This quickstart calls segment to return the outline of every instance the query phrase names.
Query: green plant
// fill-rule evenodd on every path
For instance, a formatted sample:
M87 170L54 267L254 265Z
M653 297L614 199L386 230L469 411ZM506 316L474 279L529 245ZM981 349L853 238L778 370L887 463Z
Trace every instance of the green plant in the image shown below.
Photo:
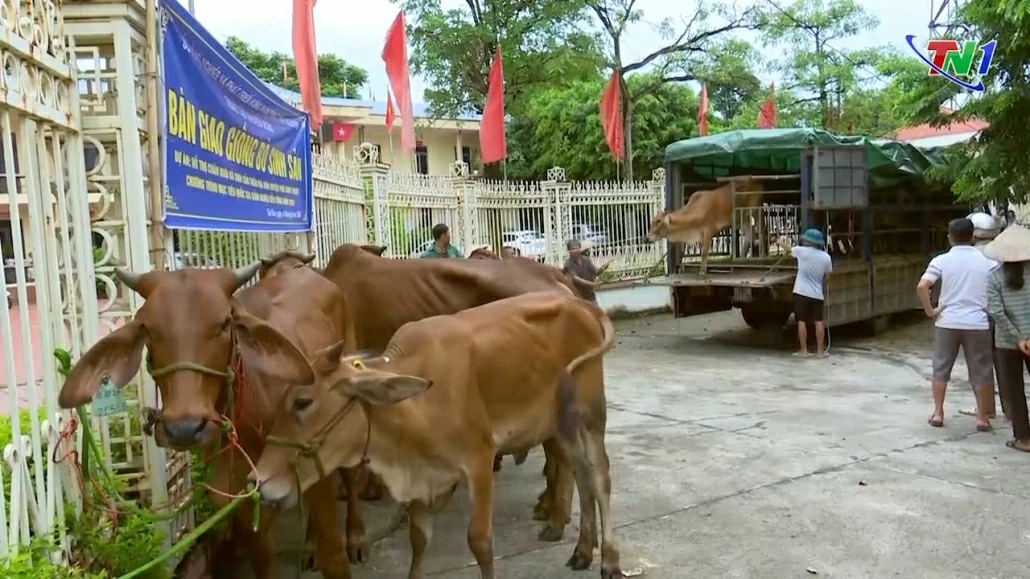
M99 279L96 279L95 283L97 298L102 299L107 298L107 285ZM102 261L105 253L103 247L93 247L93 258L94 266Z
M0 575L6 579L106 579L110 576L103 572L91 572L76 568L52 563L47 555L53 550L53 545L41 540L35 540L26 548L22 548L19 553L0 563Z
M13 441L11 418L9 415L0 415L0 453ZM31 432L31 414L29 410L22 408L19 412L19 420L20 432L24 434ZM11 495L11 476L5 465L0 468L4 468L3 493L2 499L4 504L9 504L9 500ZM46 413L44 409L39 409L39 419L40 423L46 419ZM44 438L43 442L43 454L47 453L46 442ZM31 455L28 460L32 461Z
M160 531L159 516L135 504L122 502L118 506L117 527L113 524L106 502L100 492L94 490L86 501L81 515L69 518L69 531L76 540L75 550L79 555L79 566L92 573L100 573L104 576L120 577L150 562L161 554L165 534ZM140 576L147 579L165 579L171 576L165 567L158 566Z

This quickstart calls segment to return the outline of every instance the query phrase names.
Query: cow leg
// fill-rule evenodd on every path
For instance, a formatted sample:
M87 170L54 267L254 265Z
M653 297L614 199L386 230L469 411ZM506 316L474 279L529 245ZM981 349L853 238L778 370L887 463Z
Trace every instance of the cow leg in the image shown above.
M364 563L368 561L369 555L362 513L363 507L359 496L358 487L361 474L360 467L341 469L342 476L347 493L346 537L348 558L350 563Z
M575 478L581 506L580 519L580 536L573 553L565 565L575 570L586 570L592 565L594 548L597 542L596 495L595 482L591 475L591 467L581 435L577 441L564 443L567 451Z
M494 573L492 523L492 490L493 483L492 462L493 450L478 457L467 472L471 509L471 513L467 536L467 542L480 568L481 579L494 579Z
M233 536L238 537L247 546L247 559L250 563L255 579L274 579L276 575L275 554L274 540L271 532L273 517L263 511L259 519L260 526L255 534L253 527L253 509L249 508L236 509L233 518Z
M600 517L601 529L601 571L602 579L614 579L622 576L620 566L620 556L614 533L614 526L612 522L610 504L611 491L610 462L606 451L603 430L592 432L585 437L588 462L591 466L594 485L594 492Z
M712 233L707 228L703 228L701 234L701 257L700 270L699 272L701 276L705 276L707 272L707 263L712 243Z
M533 520L544 521L550 520L550 512L554 509L556 502L555 490L558 476L557 465L553 455L558 447L554 441L544 443L545 462L542 472L545 479L545 489L538 497L538 501L534 508L533 515Z
M360 499L367 501L378 501L384 496L384 486L380 478L374 473L365 469L367 473L366 484L360 495ZM358 467L362 468L366 467Z
M502 455L498 454L494 456L493 468L493 472L499 472L503 466L501 466L502 460Z
M309 526L314 542L314 557L316 565L325 579L350 579L351 575L349 563L346 557L344 540L339 531L338 512L336 508L336 499L335 486L331 477L326 477L316 483L305 492L303 498L309 519Z
M540 541L555 542L562 540L564 529L571 519L571 507L573 491L572 476L568 464L567 454L555 438L545 442L545 452L549 455L552 465L553 485L550 491L552 502L546 518L547 524L538 536Z
M427 549L432 537L433 523L429 508L423 501L413 501L408 505L409 529L409 538L412 549L412 558L409 573L409 579L422 579L425 556Z

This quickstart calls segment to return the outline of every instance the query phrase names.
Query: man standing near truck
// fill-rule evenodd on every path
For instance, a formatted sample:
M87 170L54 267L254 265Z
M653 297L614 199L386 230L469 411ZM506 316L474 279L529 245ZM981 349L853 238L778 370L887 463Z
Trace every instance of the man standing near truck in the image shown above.
M817 229L809 229L801 235L798 246L791 247L785 237L780 237L775 243L797 260L798 268L793 289L794 309L800 350L795 354L800 357L808 357L808 324L813 324L816 336L816 357L825 357L825 339L826 335L824 315L825 309L825 291L829 275L832 271L832 260L829 254L822 249L825 243L823 233Z
M963 352L977 403L976 430L983 432L992 430L987 411L993 403L994 389L994 372L992 352L992 338L988 316L987 287L990 274L997 264L986 257L974 245L974 224L969 218L951 220L949 224L949 241L952 246L950 251L932 259L916 288L917 296L927 316L935 320L932 390L934 409L927 422L934 427L942 427L944 423L944 401L947 387L960 347ZM939 303L935 309L931 303L930 289L939 280L941 284Z

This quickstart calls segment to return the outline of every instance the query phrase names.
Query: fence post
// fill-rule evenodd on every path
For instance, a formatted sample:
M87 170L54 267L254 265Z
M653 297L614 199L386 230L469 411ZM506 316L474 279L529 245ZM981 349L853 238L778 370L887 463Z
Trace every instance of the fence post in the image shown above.
M651 216L657 215L665 209L665 191L666 171L664 167L658 167L652 171L651 190L653 194L651 212ZM668 240L662 239L657 245L658 254L661 261L661 266L663 270L663 275L668 275L668 259L661 257L663 256L667 257Z
M452 181L452 187L457 198L458 212L458 222L455 229L454 243L467 252L471 250L472 246L480 242L478 222L478 212L476 191L469 177L469 166L461 160L450 164L450 174Z
M539 184L546 195L546 204L544 212L544 232L547 243L547 262L559 266L563 261L565 250L565 245L572 228L571 208L568 201L568 193L571 189L570 184L566 181L564 168L555 166L547 170L547 179Z
M396 249L391 247L391 221L388 200L388 186L387 179L389 168L379 162L379 151L376 146L369 143L363 143L354 150L360 164L360 173L363 185L367 242L385 246L390 250Z

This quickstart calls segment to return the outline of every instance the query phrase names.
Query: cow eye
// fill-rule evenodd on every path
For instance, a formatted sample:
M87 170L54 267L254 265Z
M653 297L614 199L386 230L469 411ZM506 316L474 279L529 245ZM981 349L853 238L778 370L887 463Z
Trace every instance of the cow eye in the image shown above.
M299 397L294 400L293 405L293 410L298 413L310 408L313 403L313 399L307 398L301 398Z

